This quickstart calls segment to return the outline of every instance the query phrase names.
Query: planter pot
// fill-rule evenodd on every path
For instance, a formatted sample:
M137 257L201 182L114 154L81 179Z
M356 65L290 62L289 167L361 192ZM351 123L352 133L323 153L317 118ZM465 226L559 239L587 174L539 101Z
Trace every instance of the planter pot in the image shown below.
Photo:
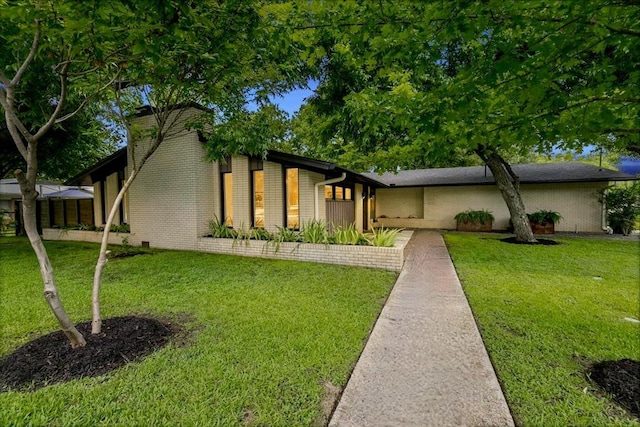
M457 231L476 232L488 232L492 231L492 221L482 223L480 222L478 223L460 222L458 220L456 229Z
M539 224L533 223L532 222L531 227L534 234L554 234L554 223L552 222L550 223Z

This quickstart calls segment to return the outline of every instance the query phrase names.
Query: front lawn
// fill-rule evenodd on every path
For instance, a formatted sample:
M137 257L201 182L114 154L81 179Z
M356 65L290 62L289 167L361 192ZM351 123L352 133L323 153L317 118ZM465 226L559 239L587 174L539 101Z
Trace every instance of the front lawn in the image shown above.
M607 425L638 426L639 422L596 390L585 377L586 366L594 362L627 358L638 360L640 356L640 325L624 319L639 317L639 242L570 238L557 240L563 244L555 246L532 246L507 244L498 240L504 236L458 234L450 233L445 236L454 263L482 333L483 338L516 421L523 426Z
M105 268L102 297L104 318L135 313L181 320L191 334L186 343L173 343L142 360L97 378L88 378L42 388L34 392L0 392L0 425L260 425L279 426L312 425L321 422L323 405L336 397L336 387L344 386L396 277L393 273L379 270L173 251L156 251L150 255L112 259ZM26 239L7 237L0 241L0 358L37 336L56 330L56 324L42 296L42 284L35 257ZM47 242L62 299L71 317L77 322L90 320L92 274L98 251L98 245L72 242Z

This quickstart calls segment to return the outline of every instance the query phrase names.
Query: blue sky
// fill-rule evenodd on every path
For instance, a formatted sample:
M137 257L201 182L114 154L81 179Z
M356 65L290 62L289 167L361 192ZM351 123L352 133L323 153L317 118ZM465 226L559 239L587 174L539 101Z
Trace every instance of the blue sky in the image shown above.
M272 97L272 101L276 104L280 106L281 109L292 115L296 112L305 101L306 98L312 95L318 84L314 79L308 82L308 87L294 90L282 96Z

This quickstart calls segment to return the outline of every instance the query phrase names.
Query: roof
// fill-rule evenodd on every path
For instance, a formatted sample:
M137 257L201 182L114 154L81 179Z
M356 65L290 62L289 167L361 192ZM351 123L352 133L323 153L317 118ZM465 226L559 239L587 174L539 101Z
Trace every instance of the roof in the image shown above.
M36 181L36 188L40 198L48 198L51 194L63 192L69 190L79 190L90 194L89 198L92 198L92 187L74 188L52 181L44 181ZM18 199L22 198L19 184L15 178L0 179L0 199L5 200Z
M127 166L127 148L123 147L107 157L103 159L69 179L63 184L68 185L90 185L94 182L96 182L113 173L123 169Z
M47 194L45 197L49 199L73 199L77 200L82 199L93 199L93 192L87 190L76 188L67 189L60 191L56 192Z
M488 167L482 166L470 167L442 168L412 170L386 173L382 175L374 173L366 173L362 175L379 180L386 185L392 187L454 186L469 185L487 185L496 184ZM588 164L576 162L568 162L566 163L540 163L512 165L513 172L519 177L521 184L552 183L601 182L635 180L634 176Z
M277 163L280 163L286 166L293 166L331 176L337 177L344 173L347 174L347 179L354 182L361 183L381 187L386 186L375 176L369 176L365 174L361 174L339 166L333 163L309 158L297 155L272 150L268 150L266 160Z

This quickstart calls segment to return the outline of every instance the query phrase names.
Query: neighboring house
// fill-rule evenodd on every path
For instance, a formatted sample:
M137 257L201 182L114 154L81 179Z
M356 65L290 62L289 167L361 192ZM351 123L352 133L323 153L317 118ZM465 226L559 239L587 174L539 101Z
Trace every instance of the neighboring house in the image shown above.
M403 171L396 174L390 173L381 175L364 174L368 176L374 176L389 187L378 190L377 215L382 225L393 227L455 229L456 223L454 216L461 211L486 209L493 212L495 219L493 226L497 231L509 228L509 212L488 167L473 167L445 168ZM571 232L601 232L606 225L603 208L597 194L615 181L635 180L631 175L578 162L512 165L514 172L519 177L521 194L528 213L540 210L551 210L560 213L563 218L555 227L556 231Z
M209 233L208 224L213 218L224 219L232 228L264 227L272 231L279 227L299 228L304 222L316 219L337 225L355 223L358 229L365 230L377 225L424 228L455 228L454 214L469 209L491 209L496 217L495 229L506 229L508 225L507 209L488 170L483 167L404 171L397 174L359 174L331 163L270 150L264 159L246 156L236 156L220 161L208 161L203 141L196 131L183 130L169 135L143 168L131 187L114 223L129 223L131 231L129 243L174 249L198 250L198 240ZM565 218L556 229L563 231L599 232L602 226L602 207L596 193L613 181L632 180L633 176L580 163L517 165L513 168L521 177L523 197L528 210L548 209L560 212ZM124 148L69 180L68 185L94 185L94 223L103 224L127 174L132 153ZM149 109L142 109L137 118L137 124L150 126ZM148 142L143 140L130 145L131 149L143 150Z
M81 224L93 224L93 186L70 186L51 181L37 181L36 190L39 194L36 206L38 219L39 230L55 226L63 227ZM21 225L21 205L22 195L16 178L9 178L0 180L0 212L5 212L4 217L10 220L15 219Z

